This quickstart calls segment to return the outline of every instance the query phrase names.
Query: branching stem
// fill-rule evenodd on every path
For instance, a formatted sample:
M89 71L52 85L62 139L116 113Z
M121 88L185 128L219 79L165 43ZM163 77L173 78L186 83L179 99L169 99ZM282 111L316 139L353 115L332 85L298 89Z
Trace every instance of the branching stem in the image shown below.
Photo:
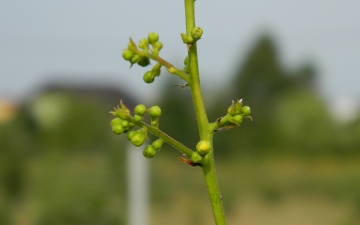
M200 84L200 80L198 62L197 48L196 41L189 46L188 51L190 71L190 76L188 84L191 92L196 114L198 124L199 132L200 139L208 141L211 143L211 149L204 159L201 165L206 182L207 187L210 201L212 206L214 216L216 225L226 225L225 216L215 170L214 163L212 142L212 138L213 130L210 130L210 128L203 100L201 88ZM185 5L186 25L186 32L187 36L191 36L191 32L195 25L195 8L194 4L195 0L184 0Z
M193 152L192 150L176 140L164 132L157 128L155 128L144 122L140 121L141 122L136 122L132 120L133 123L140 127L142 127L146 128L149 132L162 139L167 143L177 149L184 154L190 158Z
M158 56L156 56L147 52L138 50L139 49L132 49L133 52L137 54L142 55L146 57L154 60L158 62L163 66L169 70L172 68L173 72L172 73L178 76L186 82L188 83L189 81L189 75L182 70L181 70L177 68L173 65L167 61L162 58Z

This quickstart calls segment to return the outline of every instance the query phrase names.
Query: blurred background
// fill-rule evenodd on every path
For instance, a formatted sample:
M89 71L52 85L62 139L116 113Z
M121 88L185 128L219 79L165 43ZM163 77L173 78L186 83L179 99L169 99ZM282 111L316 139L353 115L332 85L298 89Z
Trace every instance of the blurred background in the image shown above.
M182 69L187 51L178 34L185 31L183 1L80 1L17 0L19 1L0 1L0 224L21 225L103 224L114 225L129 224L128 211L127 151L128 143L126 137L113 135L109 124L112 117L109 113L121 98L130 109L140 102L148 106L159 105L163 112L160 122L160 128L193 149L199 138L189 91L172 86L182 82L163 70L160 78L150 85L143 83L142 76L149 68L130 67L121 57L122 50L126 48L130 35L136 42L153 30L158 32L164 45L160 55ZM360 91L359 87L360 55L360 26L359 1L263 1L207 1L197 0L196 5L197 25L205 30L198 46L204 96L210 122L224 115L232 100L242 99L252 110L253 121L244 121L241 127L216 134L214 138L217 171L228 223L249 225L276 224L317 224L351 225L360 224ZM148 173L150 200L148 224L203 225L214 224L202 172L178 162L179 152L167 146L149 161ZM141 147L133 151L142 151Z

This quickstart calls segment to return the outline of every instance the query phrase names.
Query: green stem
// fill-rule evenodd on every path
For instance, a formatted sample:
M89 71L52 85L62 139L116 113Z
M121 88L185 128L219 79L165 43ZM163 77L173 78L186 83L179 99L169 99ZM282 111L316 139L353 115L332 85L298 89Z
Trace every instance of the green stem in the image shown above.
M188 51L190 71L190 76L188 84L191 92L196 114L198 124L200 139L209 141L212 146L212 138L213 130L210 130L210 126L208 120L204 105L200 83L199 69L198 64L197 47L195 42L189 46ZM216 225L226 225L225 215L222 203L221 196L218 184L215 170L213 154L213 146L210 151L203 160L201 165L205 179L211 204ZM185 4L186 26L186 30L187 36L191 36L191 32L195 25L195 8L194 4L195 0L184 0Z
M177 149L181 152L186 155L190 158L193 152L192 150L176 140L164 132L145 123L141 121L139 122L137 122L133 120L130 121L140 127L145 127L149 132L162 139L167 143Z
M208 191L209 198L212 206L213 214L216 224L217 225L226 225L226 220L219 187L217 180L214 161L213 147L210 152L205 157L207 160L201 165L205 179Z
M139 50L135 48L133 48L132 51L139 55L141 55L156 61L169 70L172 69L173 71L172 73L176 75L188 83L189 81L189 75L182 70L181 70L177 68L173 65L167 61L162 58L158 56L156 56L147 52Z
M196 43L192 43L189 47L188 53L189 59L189 70L190 78L188 84L190 88L192 96L197 118L199 130L200 138L202 140L209 140L210 138L208 127L208 121L204 105L201 88L200 84L200 80L198 63L197 48ZM191 37L191 31L195 26L194 4L194 0L185 0L186 25L187 35Z

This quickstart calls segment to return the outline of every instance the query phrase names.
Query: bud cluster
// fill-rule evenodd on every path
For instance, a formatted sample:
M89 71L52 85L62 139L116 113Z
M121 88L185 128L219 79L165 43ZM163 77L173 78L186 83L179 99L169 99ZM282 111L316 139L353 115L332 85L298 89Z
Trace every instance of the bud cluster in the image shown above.
M143 151L143 155L147 158L151 158L155 156L158 149L159 150L160 150L164 142L164 140L160 138L155 141L150 145L146 146L146 147Z
M156 57L159 55L159 51L163 48L163 44L157 40L159 40L159 35L154 32L150 32L147 38L142 38L137 46L134 41L130 37L130 41L128 45L128 48L123 51L122 55L125 60L130 62L131 66L136 63L140 66L144 67L150 65L149 53ZM161 71L161 64L157 63L152 70L146 72L143 77L144 82L148 83L152 83L154 81L155 77L160 75ZM149 47L151 44L152 48Z
M201 140L197 143L196 147L196 151L192 153L191 158L191 160L195 163L200 163L203 158L204 157L210 152L211 148L211 143L209 141L205 140Z
M252 119L250 115L251 111L249 106L243 106L242 101L243 100L239 100L235 102L233 101L231 106L229 107L227 111L227 115L218 119L217 121L218 129L216 130L227 129L234 126L239 126L242 122L242 118L247 118Z
M191 31L191 36L187 36L186 34L182 33L180 34L183 42L186 44L191 44L195 42L200 39L203 33L203 29L199 27L194 27Z
M127 132L127 139L135 146L140 146L144 143L147 138L147 132L148 128L145 126L141 126L145 123L140 123L143 119L144 115L148 112L151 118L151 126L158 129L159 122L159 118L161 115L161 111L160 107L156 106L152 106L151 108L147 109L145 105L139 103L134 109L134 114L135 115L131 116L130 111L120 100L120 105L111 112L116 118L113 119L110 124L112 128L112 132L115 134L120 135ZM158 139L144 149L143 153L146 158L151 158L155 156L157 150L161 148L164 142L162 139ZM140 128L136 130L132 130L136 126Z

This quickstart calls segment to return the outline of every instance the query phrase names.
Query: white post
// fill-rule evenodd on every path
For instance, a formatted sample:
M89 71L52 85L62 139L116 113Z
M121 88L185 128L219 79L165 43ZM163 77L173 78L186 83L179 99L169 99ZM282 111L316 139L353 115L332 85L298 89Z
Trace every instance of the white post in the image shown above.
M127 165L128 173L127 171L128 181L128 195L129 225L146 225L150 224L149 221L149 210L148 212L149 204L149 161L143 156L141 147L136 147L130 144L127 150Z

